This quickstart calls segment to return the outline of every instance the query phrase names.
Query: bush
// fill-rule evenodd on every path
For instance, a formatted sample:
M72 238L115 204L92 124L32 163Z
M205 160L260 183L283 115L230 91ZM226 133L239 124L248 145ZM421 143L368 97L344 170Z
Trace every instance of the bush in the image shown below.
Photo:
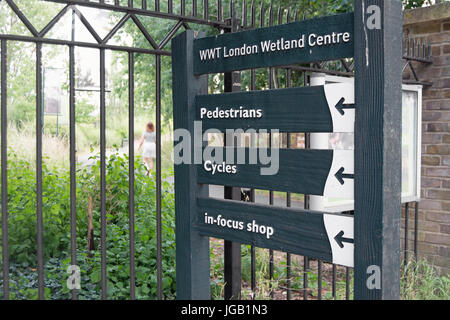
M22 299L34 298L37 294L36 267L36 189L34 165L16 156L10 150L8 165L9 243L11 298ZM47 299L69 299L70 295L66 282L69 275L66 271L70 263L70 171L65 168L49 168L43 164L43 178L44 248L46 292ZM107 158L106 165L107 263L108 299L129 299L129 266L130 262L129 245L128 182L128 157L117 153ZM81 282L80 299L95 299L100 297L100 273L101 265L100 242L100 164L98 155L93 166L81 168L77 172L77 264L81 270ZM138 157L135 163L135 237L136 298L144 299L156 298L156 192L154 176L146 177L142 163ZM163 290L166 298L172 298L175 293L175 260L174 201L173 188L163 176L162 216L163 260ZM93 246L88 251L88 214L92 213L93 233Z

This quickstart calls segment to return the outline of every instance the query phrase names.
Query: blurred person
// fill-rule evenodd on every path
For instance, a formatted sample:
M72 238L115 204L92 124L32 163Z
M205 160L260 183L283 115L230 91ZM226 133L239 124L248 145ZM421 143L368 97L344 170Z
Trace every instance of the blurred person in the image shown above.
M149 176L150 172L153 168L154 164L154 159L156 156L156 135L153 123L152 122L148 122L140 140L139 145L139 151L143 147L142 153L142 157L144 162L147 169L146 175Z

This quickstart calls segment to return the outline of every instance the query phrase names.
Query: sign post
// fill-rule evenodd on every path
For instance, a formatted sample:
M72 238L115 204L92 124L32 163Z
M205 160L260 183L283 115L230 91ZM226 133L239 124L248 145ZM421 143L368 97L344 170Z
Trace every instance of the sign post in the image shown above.
M355 299L399 299L400 230L401 78L401 2L396 0L355 1L355 14L351 13L291 23L279 26L195 39L193 31L187 31L173 40L173 94L174 98L176 229L177 253L177 299L209 299L209 237L297 254L354 268ZM319 61L355 57L355 85L341 84L299 88L207 95L207 83L205 74ZM277 207L231 200L209 199L207 184L261 189L355 199L355 215L348 215ZM355 151L279 149L270 144L270 152L262 153L263 147L253 148L230 146L236 134L254 133L258 130L275 130L279 132L355 132ZM226 146L207 146L204 135L212 131L227 136Z
M355 129L355 191L355 250L354 293L356 299L400 299L400 234L401 211L401 126L402 72L401 68L402 44L402 1L386 0L371 0L369 1L355 1L355 103L357 107Z
M177 299L199 299L206 300L210 299L210 259L209 238L201 235L191 227L195 224L196 202L197 197L208 197L208 186L197 184L196 171L193 165L183 163L176 166L175 172L176 224L176 254L177 268L176 272L177 290ZM172 42L173 58L173 64L172 68L173 78L174 128L184 128L194 139L196 134L193 129L195 109L195 95L206 94L208 85L207 76L194 76L193 69L193 49L194 33L190 31L177 36ZM189 144L191 148L183 151L192 155L195 151L193 145ZM174 139L178 139L175 132Z

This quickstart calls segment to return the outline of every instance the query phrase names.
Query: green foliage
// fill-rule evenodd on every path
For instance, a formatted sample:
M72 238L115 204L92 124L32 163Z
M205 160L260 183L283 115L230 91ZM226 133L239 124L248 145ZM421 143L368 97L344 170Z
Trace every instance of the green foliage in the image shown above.
M403 4L405 9L409 9L421 7L425 4L425 0L403 0Z
M450 278L446 275L438 275L436 268L424 259L417 261L410 259L407 264L402 266L401 285L401 298L405 300L450 300Z
M36 272L36 241L35 170L32 164L19 158L10 150L8 166L9 247L11 287L13 298L22 299L34 298L37 293ZM70 263L70 171L64 168L47 168L44 160L43 171L44 255L46 271L45 277L48 299L63 299L71 297L66 285L68 275L66 271ZM108 157L106 168L107 179L106 183L107 251L108 294L111 299L129 299L129 266L130 262L129 245L128 185L128 157L117 153ZM100 268L101 264L100 247L100 159L96 156L92 167L85 167L77 170L77 256L82 275L80 297L86 299L94 299L99 297L100 287ZM156 199L155 176L145 177L145 170L139 158L135 161L135 229L136 293L138 299L156 298ZM175 246L174 223L174 198L172 185L166 182L168 173L163 175L162 218L163 258L163 288L166 298L173 298L175 291ZM88 215L90 209L93 217L94 250L87 251Z

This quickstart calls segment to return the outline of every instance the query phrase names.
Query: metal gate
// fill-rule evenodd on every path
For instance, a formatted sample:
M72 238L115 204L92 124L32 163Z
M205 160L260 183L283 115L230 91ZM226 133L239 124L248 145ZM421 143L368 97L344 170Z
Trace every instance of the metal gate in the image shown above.
M7 130L8 126L7 111L7 63L8 59L7 46L9 42L34 43L36 50L35 58L36 64L35 94L36 98L36 160L35 164L37 261L36 267L38 299L45 299L43 240L45 222L43 217L42 124L43 119L42 104L44 92L42 62L42 45L47 44L69 47L69 103L70 183L70 265L77 265L77 210L76 203L77 187L76 174L77 170L75 128L76 115L75 82L75 48L90 48L99 50L100 98L100 205L101 299L108 299L107 249L106 170L106 106L105 53L108 50L128 53L128 116L129 166L128 170L129 186L128 198L129 240L129 298L136 299L135 244L134 146L132 142L134 134L134 80L135 54L154 55L155 88L156 132L156 267L157 299L163 299L162 229L161 122L161 98L162 72L161 57L172 55L166 48L173 36L180 30L191 28L189 24L208 26L219 32L235 32L240 30L274 25L311 17L315 13L272 7L265 8L264 1L257 3L244 0L240 3L232 1L182 0L174 4L172 0L166 2L141 0L101 0L97 2L77 0L45 0L65 5L63 9L46 25L40 30L33 25L14 0L3 0L26 27L31 36L7 34L0 34L1 48L1 162L2 236L3 299L10 299L8 236L8 151ZM351 61L340 60L331 62L320 62L299 66L286 66L262 71L265 78L263 86L256 76L261 70L247 70L248 89L255 90L265 87L272 88L309 85L309 74L313 71L342 76L353 76ZM241 285L241 245L225 242L225 298L241 298ZM49 32L67 12L72 12L72 21L77 17L97 43L78 42L72 34L71 40L62 40L48 37ZM122 14L122 19L102 38L81 11L81 7L101 9ZM132 20L151 46L151 50L139 47L113 45L108 42L126 22ZM156 42L139 18L144 16L173 20L175 24L160 43ZM308 273L312 263L307 257L303 257L302 289L294 289L301 294L305 300L309 295ZM225 197L241 200L254 201L256 191L244 192L243 197L239 188L225 188ZM292 298L291 278L295 276L291 273L292 256L288 253L285 258L286 281L284 289L287 300ZM240 73L225 74L224 91L241 90ZM314 261L314 270L317 274L317 298L322 299L322 279L323 261ZM250 289L255 293L257 285L255 274L256 261L255 248L250 247L251 275ZM343 270L345 277L345 298L350 298L350 268ZM339 268L332 264L332 298L336 298L336 276ZM268 278L272 280L274 273L274 252L270 250ZM423 55L418 59L429 63L430 57L429 46L423 46ZM284 146L290 148L290 135L284 137ZM304 134L304 147L309 148L309 135ZM274 192L269 191L269 203L274 204ZM288 192L286 196L286 206L291 206L291 196ZM417 58L408 53L404 56L408 62ZM304 207L309 208L308 195L304 196ZM73 299L78 299L78 291L74 289L71 293ZM273 287L269 296L274 297Z

